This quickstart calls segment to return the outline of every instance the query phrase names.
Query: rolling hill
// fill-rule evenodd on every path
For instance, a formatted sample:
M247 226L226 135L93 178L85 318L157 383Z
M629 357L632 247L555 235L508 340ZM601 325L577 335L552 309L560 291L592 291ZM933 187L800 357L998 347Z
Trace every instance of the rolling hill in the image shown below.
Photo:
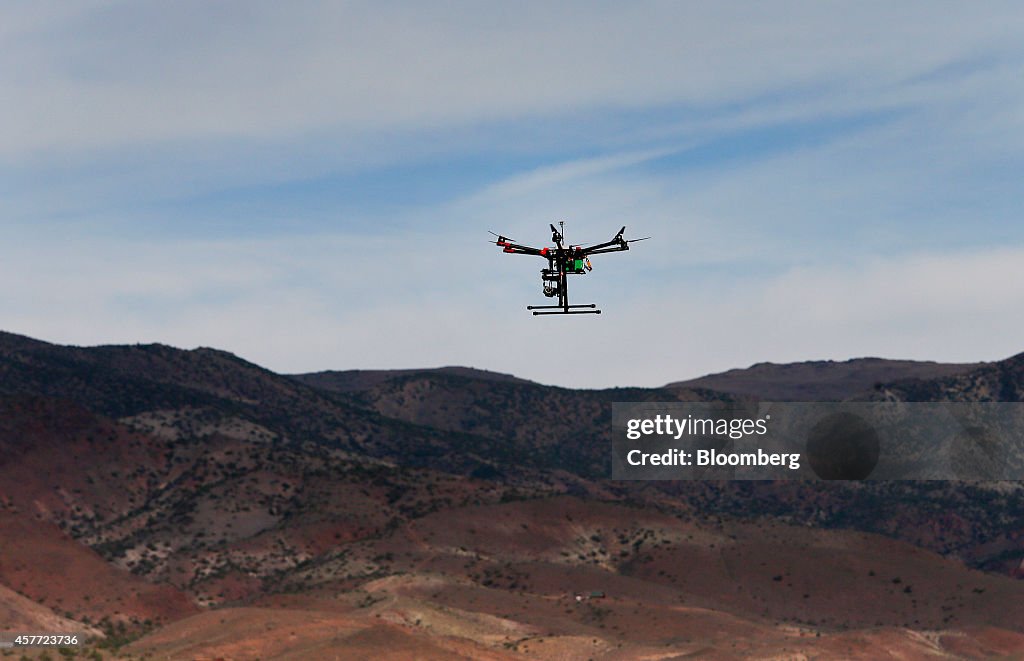
M160 345L65 347L3 332L0 341L0 583L8 628L19 622L72 622L136 640L120 652L174 658L305 658L356 650L377 658L623 658L701 654L714 658L777 654L846 658L980 657L1024 651L1024 583L1013 576L1024 554L1024 494L1015 484L690 482L632 483L607 480L612 401L730 401L798 391L803 378L815 398L1019 398L1024 386L1020 357L974 367L876 360L765 367L651 389L569 390L469 368L279 375L217 349L182 350Z

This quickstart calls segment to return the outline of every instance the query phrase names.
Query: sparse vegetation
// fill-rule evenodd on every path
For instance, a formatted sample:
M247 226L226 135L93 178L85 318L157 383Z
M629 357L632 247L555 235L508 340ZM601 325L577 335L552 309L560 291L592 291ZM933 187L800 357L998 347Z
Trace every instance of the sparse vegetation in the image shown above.
M765 617L825 630L904 623L917 628L970 620L972 610L1012 594L1000 585L966 581L953 602L942 580L873 557L870 570L860 563L847 568L893 613L872 614L870 621L847 617L813 580L815 541L797 549L786 546L806 530L833 532L849 542L860 530L897 537L949 555L983 547L1024 526L1024 500L1019 490L924 484L805 485L744 483L620 484L606 482L610 403L618 399L675 397L674 391L646 390L579 392L515 382L485 382L457 375L405 375L359 391L333 392L274 375L225 354L181 352L164 347L141 347L120 356L117 348L104 348L101 361L85 350L72 351L51 367L42 353L31 365L9 368L4 381L33 393L24 411L8 410L3 420L61 420L60 433L43 425L41 446L61 461L57 448L76 446L68 458L89 464L64 481L50 479L33 493L49 504L45 515L16 489L3 490L21 501L0 503L5 515L22 511L58 527L141 578L197 595L210 607L251 604L257 597L344 599L357 610L393 618L405 607L431 610L408 621L428 630L438 613L457 620L465 611L538 627L565 619L602 635L611 649L628 639L629 629L672 616L665 604L733 609L738 617ZM88 613L108 615L100 624L109 637L90 653L117 652L158 624L114 618L113 610L154 609L152 593L126 592L113 597L33 592L31 599L88 620ZM580 607L568 595L614 579L649 587L650 603L641 608L636 594ZM739 555L782 528L791 536L771 547L811 559L801 566ZM976 567L998 571L1021 556L992 543L997 552L969 557ZM701 572L729 584L728 598L703 592ZM44 387L82 407L70 413L40 395ZM503 642L510 649L552 642L538 637ZM738 531L758 530L757 543ZM940 604L931 615L924 596Z

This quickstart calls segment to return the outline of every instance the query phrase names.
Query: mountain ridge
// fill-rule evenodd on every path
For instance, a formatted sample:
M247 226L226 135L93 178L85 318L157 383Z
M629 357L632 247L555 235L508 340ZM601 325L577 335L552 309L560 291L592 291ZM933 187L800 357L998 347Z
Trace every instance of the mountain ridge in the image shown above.
M113 622L145 635L130 649L175 658L239 655L215 634L218 611L241 637L258 621L260 631L306 636L315 650L334 625L345 628L345 649L368 643L377 656L401 642L409 652L458 640L458 650L476 657L522 658L542 645L591 657L601 650L637 656L655 649L687 654L727 642L711 629L749 637L752 655L799 644L807 654L838 654L850 635L922 654L916 631L938 631L935 650L1015 650L1024 644L1023 582L1012 578L1024 555L1024 490L980 485L896 483L617 483L609 480L610 405L616 401L730 401L750 396L693 387L576 390L542 385L513 377L450 368L322 377L317 387L214 349L179 350L163 345L65 347L0 333L0 524L13 535L0 538L0 585L111 636ZM999 385L1001 394L1019 394L1024 374L1016 358L936 379L892 382L858 395L896 399L936 389L953 397L980 396ZM752 593L737 595L723 568L741 572ZM52 580L54 557L75 568L62 583ZM608 591L605 602L574 601L572 592ZM652 621L680 628L693 643L663 633ZM33 544L49 549L50 564L33 560ZM842 582L862 573L873 582L856 589ZM44 612L14 598L26 619ZM692 627L689 618L698 611L714 625ZM253 634L268 656L278 643ZM696 562L704 578L675 571ZM302 627L300 618L326 618L324 626ZM812 631L809 641L778 632ZM879 606L870 611L850 611L869 601ZM848 389L840 367L834 382ZM988 620L994 633L976 630Z
M768 401L814 401L847 399L881 384L914 379L928 380L972 372L992 363L946 363L865 357L842 361L820 360L791 363L760 362L745 368L739 368L668 384L664 388L700 387L754 397Z

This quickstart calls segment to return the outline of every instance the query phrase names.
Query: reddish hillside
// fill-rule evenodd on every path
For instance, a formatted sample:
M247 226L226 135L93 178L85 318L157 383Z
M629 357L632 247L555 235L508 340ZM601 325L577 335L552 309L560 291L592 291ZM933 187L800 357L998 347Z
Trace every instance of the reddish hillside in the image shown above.
M49 608L35 602L0 584L0 631L9 632L48 632L79 633L85 636L96 636L101 635L100 631L83 623L59 615Z
M155 585L111 565L94 551L72 539L52 524L24 514L0 511L0 582L33 600L76 619L88 618L92 623L106 617L112 620L140 620L169 621L196 611L196 607L188 596L171 586Z
M82 407L67 401L31 396L0 396L0 503L17 507L24 513L50 520L62 520L86 526L89 522L118 516L140 504L142 496L155 482L155 475L166 468L166 444L156 439L132 433L122 425L94 414Z
M273 657L283 638L305 653L325 643L317 627L332 626L338 630L327 650L356 649L356 631L377 641L374 654L438 654L437 647L472 658L502 657L548 659L608 659L700 655L706 658L775 656L878 659L944 657L956 653L972 658L1024 652L1024 583L964 569L957 563L883 537L843 531L817 531L774 524L723 524L683 520L653 510L563 498L468 507L431 514L400 528L386 538L347 546L345 551L294 573L292 593L260 600L265 609L222 611L223 625L255 632L221 639L202 631L206 617L183 622L139 641L133 650L158 653L231 654L240 658ZM296 610L306 612L302 625L295 617Z
M470 372L441 370L322 382L315 388L214 350L182 351L158 345L86 348L60 347L0 333L0 582L62 616L174 622L151 632L132 649L168 657L301 658L351 653L377 658L663 658L667 655L913 658L954 654L978 658L1021 651L1023 583L1007 576L1021 564L1024 491L1011 484L619 482L607 480L611 402L734 398L709 390L625 389L574 391ZM871 396L895 397L906 384L958 396L1019 396L1024 377L1010 360L958 376L880 387Z

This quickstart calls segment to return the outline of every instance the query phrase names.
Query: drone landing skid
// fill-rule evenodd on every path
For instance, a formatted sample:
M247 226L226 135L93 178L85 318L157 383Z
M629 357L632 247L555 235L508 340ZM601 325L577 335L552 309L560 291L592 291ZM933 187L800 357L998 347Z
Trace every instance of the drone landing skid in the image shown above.
M581 304L579 305L573 305L531 306L527 306L527 310L532 310L535 316L540 315L577 314L601 314L601 310L595 309L597 304ZM586 309L578 309L580 308L588 308Z

